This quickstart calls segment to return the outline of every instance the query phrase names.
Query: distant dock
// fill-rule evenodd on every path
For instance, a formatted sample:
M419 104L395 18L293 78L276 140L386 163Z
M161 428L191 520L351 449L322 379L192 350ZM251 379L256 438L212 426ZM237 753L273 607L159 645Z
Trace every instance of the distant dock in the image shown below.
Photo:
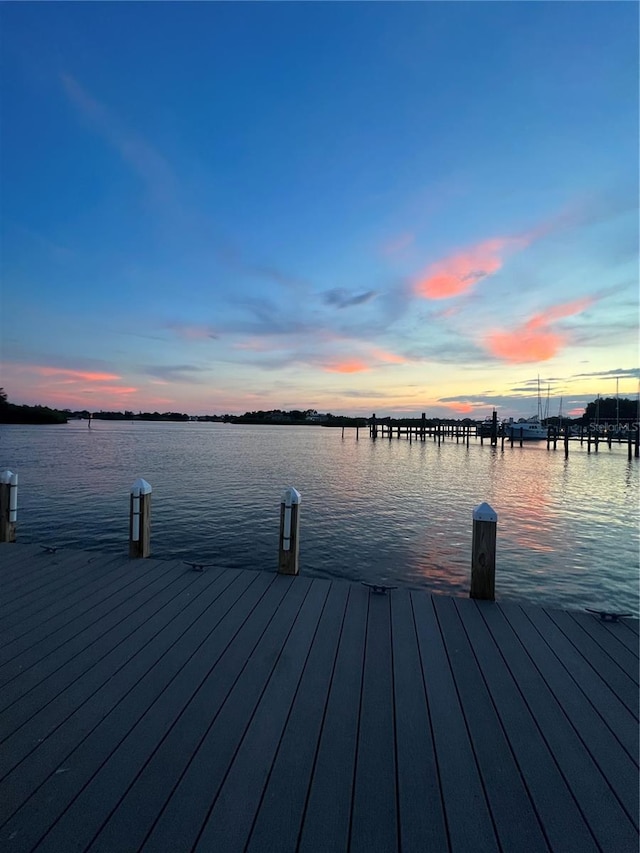
M118 851L222 851L410 853L417 851L557 851L563 853L636 853L638 846L638 620L603 621L591 614L454 598L400 589L378 592L358 584L259 571L190 567L183 563L4 544L0 546L0 730L1 746L0 843L5 851Z
M557 449L558 443L564 448L566 457L569 453L569 444L577 442L586 447L589 454L592 450L597 453L602 444L611 449L614 443L627 445L627 459L640 458L640 429L629 429L624 437L619 431L615 436L611 429L600 430L595 428L581 426L579 432L571 432L569 426L561 428L550 425L546 428L546 439L527 440L524 428L518 434L518 423L511 424L512 434L508 438L494 414L494 420L485 423L452 421L427 422L424 414L421 423L407 424L393 423L391 418L377 419L375 413L369 421L368 430L370 439L404 439L410 442L432 440L438 444L448 441L469 446L471 438L479 440L481 445L486 441L493 446L499 446L503 449L506 444L523 446L527 444L546 444L547 449ZM359 428L356 428L356 438L359 434ZM341 432L344 438L344 427Z

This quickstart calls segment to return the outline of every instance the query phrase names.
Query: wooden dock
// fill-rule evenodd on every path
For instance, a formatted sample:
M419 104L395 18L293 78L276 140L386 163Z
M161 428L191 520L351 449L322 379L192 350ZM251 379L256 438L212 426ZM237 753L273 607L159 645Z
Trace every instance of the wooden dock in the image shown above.
M638 845L638 621L603 622L591 615L446 597L399 589L381 595L351 582L283 576L268 571L194 570L182 563L0 544L1 621L0 678L0 845L3 851L83 851L121 853L137 850L274 853L476 851L587 853L636 853Z

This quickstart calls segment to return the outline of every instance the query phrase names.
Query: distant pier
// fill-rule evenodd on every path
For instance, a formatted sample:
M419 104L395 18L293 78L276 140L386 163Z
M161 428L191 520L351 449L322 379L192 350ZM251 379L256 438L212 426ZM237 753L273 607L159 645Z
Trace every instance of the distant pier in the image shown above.
M410 442L431 440L438 444L447 441L469 446L472 438L482 444L486 441L492 445L504 447L505 443L512 445L538 444L543 443L545 439L528 440L523 429L518 433L518 423L510 424L512 434L508 438L505 433L504 425L499 423L494 412L494 417L491 421L482 423L455 421L427 421L424 415L421 422L410 424L392 423L391 417L377 418L375 414L369 419L369 436L373 439L404 439ZM613 444L626 445L628 458L640 458L640 431L637 427L628 429L624 435L621 431L614 433L613 428L606 425L602 428L581 426L578 432L572 432L568 426L560 427L549 425L546 429L546 448L556 450L559 441L568 457L570 442L579 442L581 446L586 446L588 452L598 452L600 445L604 445L611 449Z

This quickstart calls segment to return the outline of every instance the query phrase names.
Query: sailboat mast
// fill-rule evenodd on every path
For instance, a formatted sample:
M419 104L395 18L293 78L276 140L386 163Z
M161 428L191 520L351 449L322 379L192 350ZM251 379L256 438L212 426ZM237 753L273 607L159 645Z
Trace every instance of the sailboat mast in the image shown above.
M538 400L537 409L538 421L541 422L542 418L542 409L540 393L540 378L538 374L537 383L537 396Z

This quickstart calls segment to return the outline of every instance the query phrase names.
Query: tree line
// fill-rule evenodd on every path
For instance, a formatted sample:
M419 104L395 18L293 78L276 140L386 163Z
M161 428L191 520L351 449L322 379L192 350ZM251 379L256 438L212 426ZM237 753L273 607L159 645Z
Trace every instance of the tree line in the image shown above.
M0 387L0 423L27 424L65 424L71 419L163 421L180 422L192 420L189 414L177 412L135 412L131 410L90 412L86 410L56 409L39 405L32 406L12 404L8 400L6 392ZM274 424L319 425L331 427L342 426L365 426L370 418L342 416L329 413L319 413L313 409L302 410L294 409L288 411L276 409L246 412L242 415L204 415L193 418L198 421L249 424ZM634 423L638 421L638 401L625 398L608 397L595 399L586 406L584 414L576 418L562 418L563 423L588 424L596 421L610 423ZM422 423L421 418L402 417L398 418L385 417L377 420L400 426L414 426ZM426 425L462 423L466 425L476 423L468 417L463 419L445 418L430 418L425 420ZM558 423L558 418L550 417L548 423Z

